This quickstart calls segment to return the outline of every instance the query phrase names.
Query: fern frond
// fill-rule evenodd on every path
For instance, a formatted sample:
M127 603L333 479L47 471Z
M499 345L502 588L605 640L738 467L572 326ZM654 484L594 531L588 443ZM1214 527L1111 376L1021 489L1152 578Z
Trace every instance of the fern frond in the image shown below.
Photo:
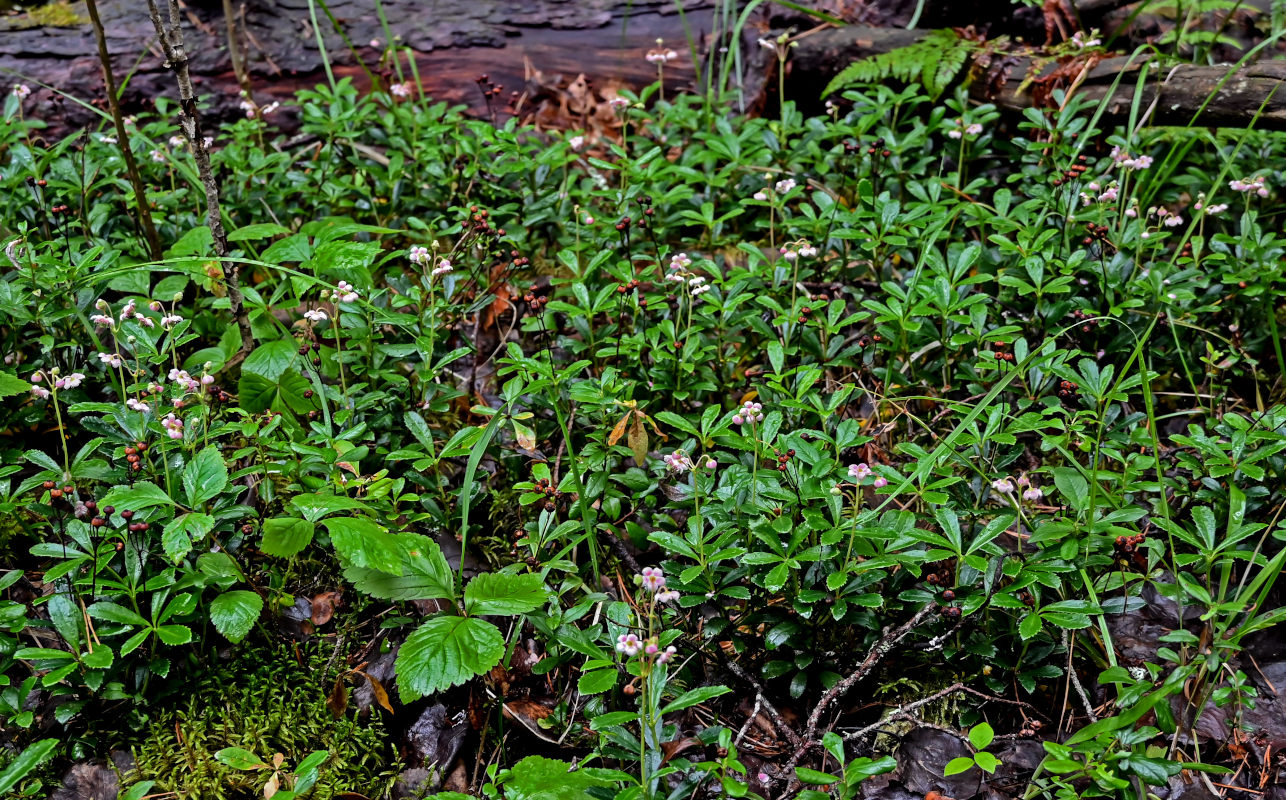
M907 84L920 83L935 100L957 76L979 46L976 42L964 39L951 30L934 30L912 45L855 61L835 76L823 92L823 97L854 85L875 83L891 79Z

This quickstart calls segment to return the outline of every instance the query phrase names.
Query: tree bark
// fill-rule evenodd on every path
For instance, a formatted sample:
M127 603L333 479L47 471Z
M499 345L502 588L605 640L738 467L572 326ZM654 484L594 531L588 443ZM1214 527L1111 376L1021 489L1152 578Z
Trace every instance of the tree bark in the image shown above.
M178 0L169 0L169 23L163 22L155 0L148 0L149 14L166 57L168 67L174 71L179 88L181 113L180 124L188 138L205 192L207 225L211 232L215 253L219 257L225 278L230 309L239 327L242 338L240 353L244 356L253 345L253 337L239 282L239 263L225 261L228 251L228 240L223 226L218 183L213 174L201 124L196 94L188 68L188 58L184 44Z
M104 78L104 85L120 151L126 164L127 173L134 192L138 214L138 221L148 245L149 254L153 260L161 260L162 249L152 216L144 185L130 144L118 98L118 93L105 34L98 12L96 0L86 0L86 7L93 29Z
M1103 120L1112 124L1129 120L1141 71L1147 71L1140 101L1140 123L1157 126L1250 127L1267 130L1286 130L1286 61L1267 61L1238 69L1185 65L1167 66L1152 58L1109 57L1042 61L1030 52L1016 51L979 53L966 68L971 75L970 98L1013 111L1052 105L1052 89L1059 88L1104 104ZM820 92L833 77L855 60L892 51L916 42L929 32L856 27L830 29L802 37L793 55L787 92L803 103L821 101Z

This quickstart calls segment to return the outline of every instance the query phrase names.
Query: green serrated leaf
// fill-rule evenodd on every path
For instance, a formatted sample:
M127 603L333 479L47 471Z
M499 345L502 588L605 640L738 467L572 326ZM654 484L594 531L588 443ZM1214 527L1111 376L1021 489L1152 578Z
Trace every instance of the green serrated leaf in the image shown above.
M489 670L501 661L505 649L504 640L499 630L489 622L473 617L442 616L427 620L407 638L399 650L396 662L397 683L402 702L406 703L462 683Z

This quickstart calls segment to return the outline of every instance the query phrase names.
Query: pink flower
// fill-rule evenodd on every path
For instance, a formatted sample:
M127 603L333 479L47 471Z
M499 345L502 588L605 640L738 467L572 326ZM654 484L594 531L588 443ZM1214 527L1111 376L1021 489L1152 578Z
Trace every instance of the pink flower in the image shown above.
M881 476L876 476L871 485L875 488L883 488L888 485L888 481L885 477Z
M632 633L618 635L618 640L616 646L616 650L623 653L628 657L632 657L638 653L642 646L642 642L636 634Z
M665 664L671 661L677 652L676 646L670 645L656 657L656 664Z
M666 580L663 572L660 568L652 567L644 567L639 577L640 584L648 591L655 593L665 588Z
M411 262L420 265L424 265L428 263L429 259L429 252L427 248L422 246L414 246L409 249L408 257Z
M120 356L114 353L99 352L97 356L100 362L112 368L120 368L123 362Z
M991 482L991 485L994 490L1002 494L1011 494L1014 490L1014 484L1008 477L1001 477Z
M1022 499L1029 502L1035 503L1043 498L1043 491L1037 487L1031 487L1022 492Z
M848 466L848 473L851 480L860 481L871 476L873 472L869 466L864 462Z
M31 389L31 393L35 398L42 399L47 399L51 396L51 392L47 389L41 386L33 385Z
M359 294L352 285L342 280L338 282L336 291L338 301L343 302L354 302L359 299Z
M111 326L115 320L110 316L100 314L96 314L89 317L90 321L95 324L101 326Z

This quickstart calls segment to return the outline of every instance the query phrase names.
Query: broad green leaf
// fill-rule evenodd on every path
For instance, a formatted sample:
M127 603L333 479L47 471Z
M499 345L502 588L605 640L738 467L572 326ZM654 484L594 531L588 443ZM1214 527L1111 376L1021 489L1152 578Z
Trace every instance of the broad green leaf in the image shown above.
M795 769L797 778L803 783L819 785L827 785L839 782L840 778L834 775L807 768L799 767Z
M358 510L366 508L366 504L358 500L340 495L312 494L304 494L291 498L290 505L297 509L303 518L312 522L316 522L326 515L343 510Z
M227 234L227 241L232 242L251 241L264 239L283 234L290 234L290 229L275 223L253 223L239 228Z
M328 518L323 523L329 531L333 545L345 566L374 569L394 575L402 575L400 551L396 538L374 521L363 517Z
M477 576L465 588L464 599L466 612L472 615L511 615L529 612L543 605L548 600L541 577L535 574L517 575L498 573L485 573Z
M975 763L973 758L967 757L957 757L948 762L944 770L944 777L947 777L965 772L973 767Z
M401 554L402 575L394 575L378 570L351 566L344 571L345 577L360 591L380 599L395 601L450 599L455 597L454 575L438 544L429 538L418 534L401 534L395 538Z
M177 564L192 550L193 541L203 538L213 530L216 521L212 516L202 513L186 513L175 518L165 525L162 531L162 545L168 557Z
M223 491L228 482L228 473L222 456L215 445L210 445L199 452L189 461L184 471L182 481L189 507L197 508Z
M249 770L266 769L269 765L249 750L237 747L227 747L214 753L216 760L235 769L242 770Z
M495 626L481 619L452 616L440 616L428 620L409 636L400 648L396 661L397 682L402 703L406 703L462 683L489 670L501 661L505 649L504 638Z
M5 372L0 372L0 398L8 397L22 394L31 390L32 384L9 373Z
M689 690L661 709L660 713L664 715L696 705L730 692L730 688L722 686L706 686Z
M583 695L597 694L609 690L615 685L618 671L614 668L606 668L587 671L583 673L578 680L578 691Z
M167 493L151 482L138 482L133 487L119 486L113 487L99 503L102 506L114 506L118 511L125 510L137 511L158 506L175 504Z
M587 789L607 785L607 781L584 770L571 771L570 765L565 762L540 756L530 756L520 761L512 767L509 779L504 783L506 800L586 800L589 796Z
M92 618L123 624L138 625L147 625L147 620L133 610L112 602L102 601L89 606L87 610Z
M994 730L988 723L983 722L976 725L969 731L968 738L973 747L978 750L982 750L988 747L994 739Z
M265 521L263 525L263 535L260 547L261 551L268 555L287 558L292 557L298 553L312 541L316 525L311 521L294 517L277 517Z
M209 608L211 621L217 630L233 643L238 643L244 639L260 616L263 606L263 599L253 591L245 590L237 590L223 593L214 599Z
M50 758L58 744L58 740L50 738L38 741L23 750L0 774L0 794L4 794L10 790L41 764Z
M192 632L187 626L175 624L173 625L161 625L154 629L159 640L166 645L173 646L190 643L192 639Z

